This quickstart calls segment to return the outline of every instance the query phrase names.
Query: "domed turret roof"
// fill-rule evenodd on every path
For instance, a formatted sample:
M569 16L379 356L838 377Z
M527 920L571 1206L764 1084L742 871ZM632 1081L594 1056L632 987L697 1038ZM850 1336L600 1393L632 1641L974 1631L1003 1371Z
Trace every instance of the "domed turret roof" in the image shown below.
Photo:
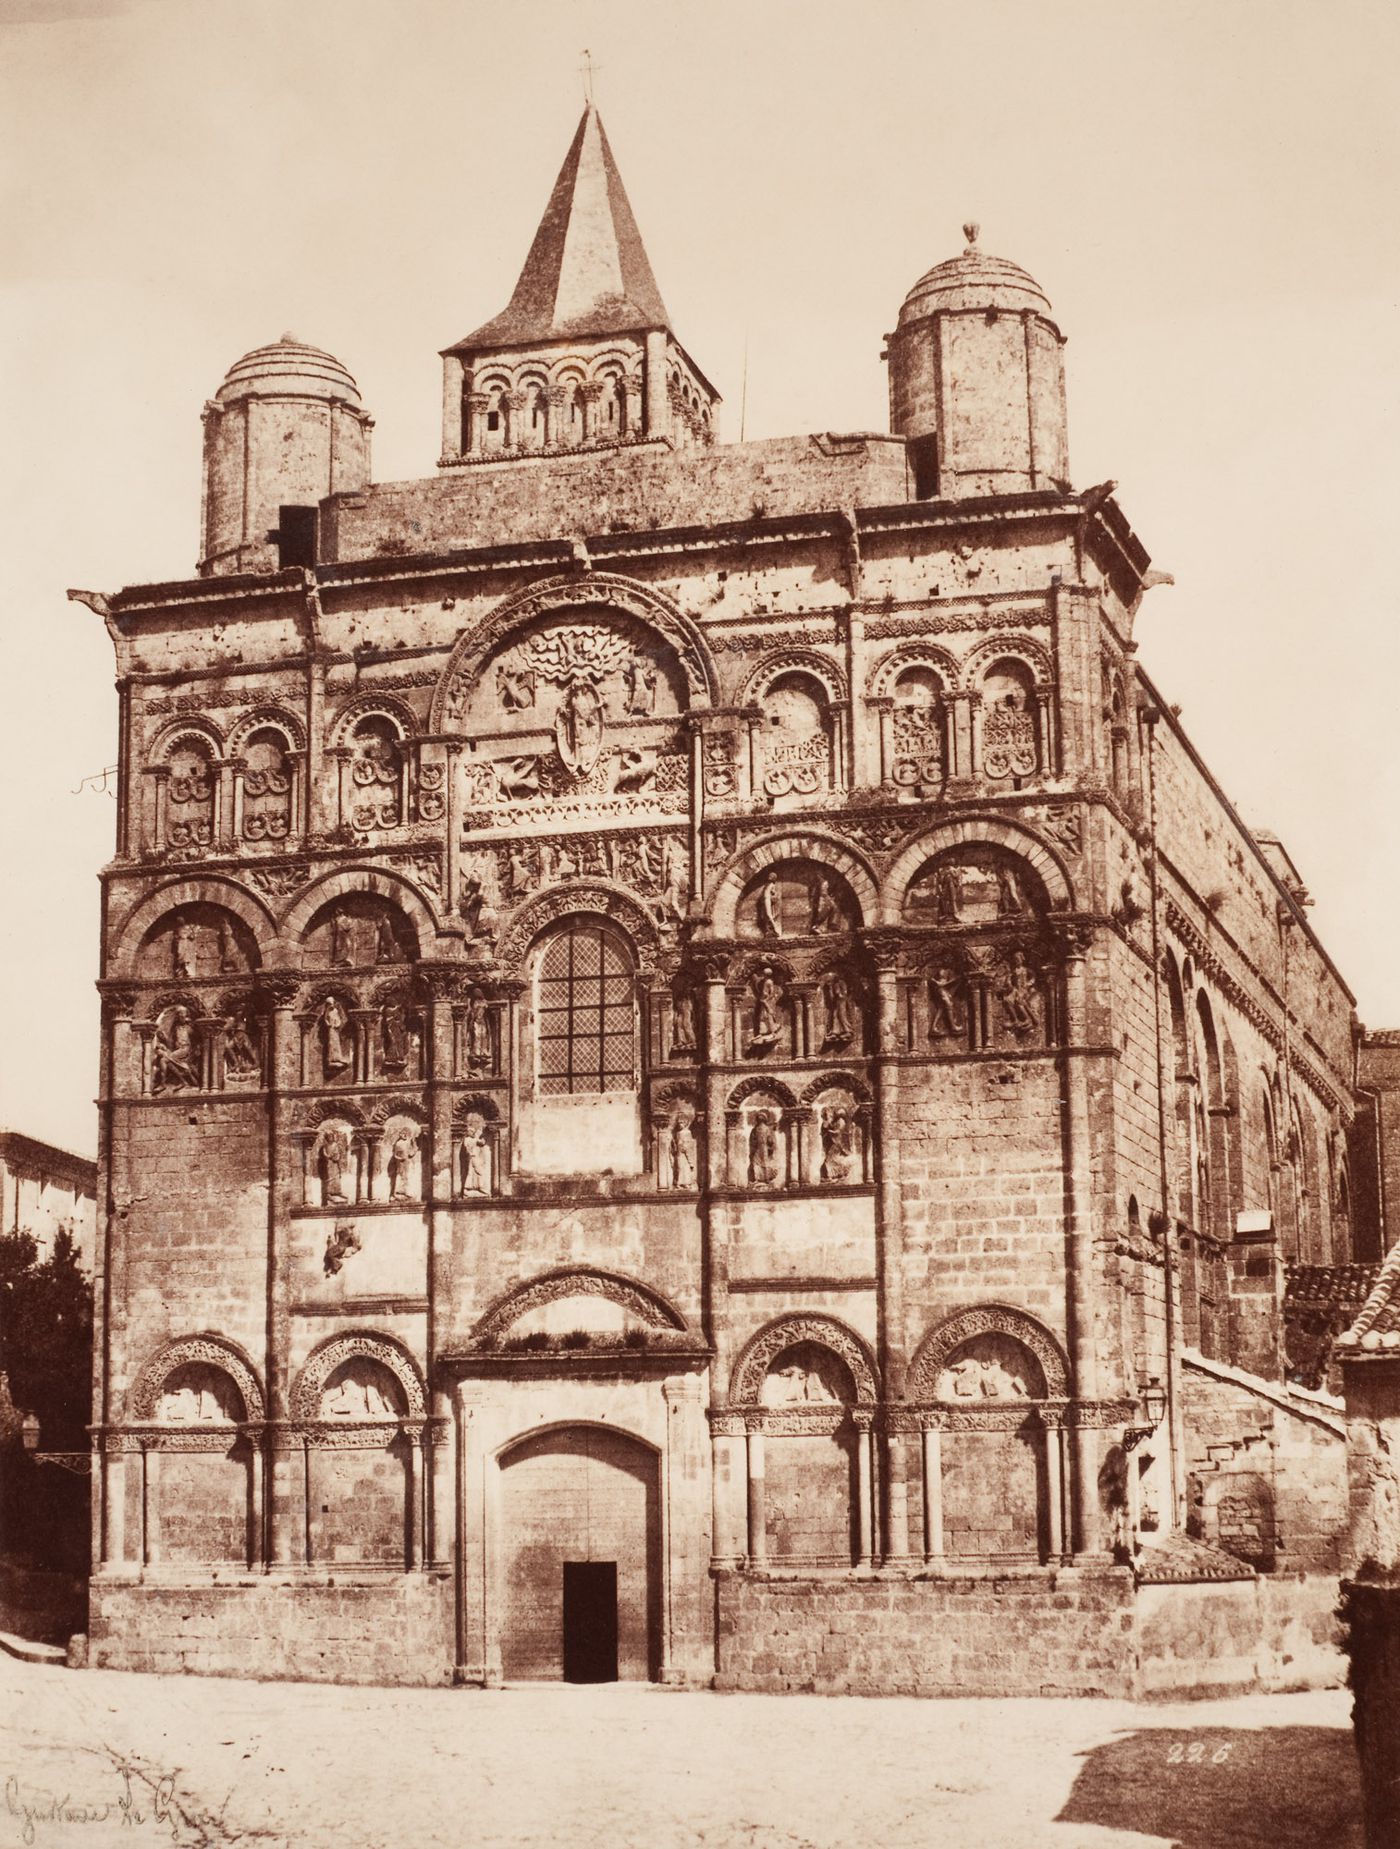
M291 334L284 334L278 342L251 350L230 367L216 395L223 404L247 394L285 394L340 400L359 408L361 401L358 385L346 367L331 354L302 342Z
M988 254L977 246L978 225L968 223L963 228L968 243L960 255L937 265L924 274L908 293L899 315L899 326L904 326L940 311L974 310L991 308L1018 312L1028 309L1048 317L1052 306L1042 289L1028 273L1011 261Z

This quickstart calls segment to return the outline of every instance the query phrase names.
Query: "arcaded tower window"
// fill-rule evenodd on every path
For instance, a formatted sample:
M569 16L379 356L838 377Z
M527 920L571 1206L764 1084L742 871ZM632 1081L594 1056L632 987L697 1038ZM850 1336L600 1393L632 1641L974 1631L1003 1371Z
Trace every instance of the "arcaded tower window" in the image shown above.
M579 926L549 940L540 961L537 1026L540 1094L593 1094L633 1090L636 1084L633 980L630 965L618 944L599 928Z

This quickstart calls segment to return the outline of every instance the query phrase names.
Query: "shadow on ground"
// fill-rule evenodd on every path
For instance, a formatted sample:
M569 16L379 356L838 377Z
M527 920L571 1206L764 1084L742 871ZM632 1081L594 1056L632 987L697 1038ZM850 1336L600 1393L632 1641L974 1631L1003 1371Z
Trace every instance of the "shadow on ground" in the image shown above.
M1151 1728L1125 1735L1088 1753L1057 1821L1090 1824L1162 1838L1189 1849L1363 1849L1361 1790L1351 1730L1313 1726L1245 1728Z

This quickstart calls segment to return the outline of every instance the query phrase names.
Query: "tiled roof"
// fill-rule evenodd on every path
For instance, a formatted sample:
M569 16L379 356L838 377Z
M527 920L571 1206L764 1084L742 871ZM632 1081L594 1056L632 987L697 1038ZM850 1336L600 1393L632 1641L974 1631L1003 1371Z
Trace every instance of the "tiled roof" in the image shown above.
M1358 1313L1378 1275L1376 1265L1319 1266L1291 1264L1285 1270L1286 1283L1284 1306L1285 1344L1289 1377L1315 1390L1325 1384L1337 1338Z
M1159 1541L1144 1545L1133 1565L1138 1583L1194 1583L1204 1581L1248 1580L1256 1577L1254 1569L1233 1555L1179 1532L1172 1532Z
M670 326L619 172L596 109L587 105L506 310L460 341L451 351L513 346Z
M1351 1325L1338 1337L1335 1347L1339 1354L1362 1355L1377 1353L1385 1355L1400 1355L1400 1243L1391 1250L1376 1276L1373 1287Z

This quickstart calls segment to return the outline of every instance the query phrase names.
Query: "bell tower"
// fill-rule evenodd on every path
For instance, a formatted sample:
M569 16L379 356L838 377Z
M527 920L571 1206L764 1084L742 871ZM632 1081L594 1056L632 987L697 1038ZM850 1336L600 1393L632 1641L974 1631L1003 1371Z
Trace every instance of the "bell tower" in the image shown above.
M442 467L661 440L676 448L713 443L718 395L675 337L600 118L591 100L583 114L506 309L444 352Z
M1063 362L1064 339L1051 316L1050 302L1034 279L1014 263L985 253L978 244L979 227L973 222L962 227L967 241L963 253L930 269L909 291L887 345L892 431L908 439L918 497L949 499L1026 492L1067 483L1069 473Z

